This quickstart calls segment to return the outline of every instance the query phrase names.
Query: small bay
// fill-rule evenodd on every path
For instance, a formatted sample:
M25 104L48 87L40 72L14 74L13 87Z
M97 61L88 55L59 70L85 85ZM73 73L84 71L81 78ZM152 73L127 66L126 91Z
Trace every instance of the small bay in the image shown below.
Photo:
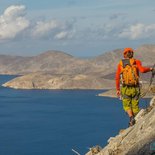
M128 119L122 108L121 101L117 99L97 96L97 95L105 90L18 90L7 88L1 86L0 89L0 152L1 155L70 155L74 154L71 149L78 151L82 155L87 152L89 147L96 145L104 146L109 138L118 134L119 130L128 126ZM16 76L10 76L2 75L0 78L0 84L4 83ZM148 103L150 99L141 100L141 107L145 107Z

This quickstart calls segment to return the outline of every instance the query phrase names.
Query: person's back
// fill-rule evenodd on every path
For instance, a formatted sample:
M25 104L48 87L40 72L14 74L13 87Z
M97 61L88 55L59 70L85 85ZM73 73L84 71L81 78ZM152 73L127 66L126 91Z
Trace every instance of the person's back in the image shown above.
M120 64L121 76L122 74L121 79L121 83L124 85L133 86L133 85L135 86L139 84L139 71L137 67L136 60L132 58L130 59L122 59L119 64Z
M139 100L140 96L139 77L139 71L143 73L144 73L154 70L151 68L143 67L140 60L137 60L133 58L134 52L132 48L125 48L124 51L124 59L120 60L120 61L117 68L116 75L116 84L117 96L122 98L123 108L128 115L130 119L129 126L131 126L135 124L135 120L134 119L135 115L139 112ZM121 90L120 87L120 82L121 84Z

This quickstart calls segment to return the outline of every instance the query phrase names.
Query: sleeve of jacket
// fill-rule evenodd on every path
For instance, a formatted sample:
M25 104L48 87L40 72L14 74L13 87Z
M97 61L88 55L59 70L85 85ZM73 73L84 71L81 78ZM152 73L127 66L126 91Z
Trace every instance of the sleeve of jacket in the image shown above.
M138 69L141 73L145 73L150 71L150 68L146 67L143 67L141 61L140 60L136 60L136 62Z
M115 77L116 85L116 90L120 90L120 77L121 69L120 64L118 64L116 73Z

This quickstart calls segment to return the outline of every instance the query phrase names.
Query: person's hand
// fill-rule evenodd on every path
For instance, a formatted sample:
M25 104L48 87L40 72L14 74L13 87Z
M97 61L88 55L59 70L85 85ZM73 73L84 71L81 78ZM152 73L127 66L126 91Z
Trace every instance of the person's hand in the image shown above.
M121 94L120 91L121 90L116 90L118 91L116 93L119 98Z
M152 71L152 75L155 76L155 69L150 70Z

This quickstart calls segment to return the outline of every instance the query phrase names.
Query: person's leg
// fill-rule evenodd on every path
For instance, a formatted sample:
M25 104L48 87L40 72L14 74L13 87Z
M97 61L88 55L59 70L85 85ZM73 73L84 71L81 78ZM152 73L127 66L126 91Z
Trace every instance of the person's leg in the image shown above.
M136 122L134 118L138 113L140 111L139 108L139 96L140 92L138 87L131 87L130 89L131 97L132 95L131 99L132 97L131 102L131 107L133 115L133 116L130 117L130 121L129 126L133 126Z
M128 115L129 119L129 126L133 126L135 124L134 113L131 106L131 100L129 99L123 99L123 108Z
M129 117L135 116L134 115L134 114L132 110L133 109L130 109L126 111Z
M139 105L139 99L140 91L138 87L134 88L133 87L133 92L132 97L133 95L132 100L132 109L135 117L137 115L140 110Z
M123 100L122 98L123 108L128 115L130 120L129 121L129 126L131 126L135 124L134 113L133 114L132 103L132 95L131 97L132 93L132 88L128 87L122 87L121 91L122 95Z
M130 118L133 114L131 107L131 102L132 100L131 95L130 88L129 88L126 86L121 88L121 93L122 97L123 109L126 111L124 112L128 112L127 113Z
M140 110L139 105L139 100L137 100L133 99L132 102L132 108L134 116L136 116Z

